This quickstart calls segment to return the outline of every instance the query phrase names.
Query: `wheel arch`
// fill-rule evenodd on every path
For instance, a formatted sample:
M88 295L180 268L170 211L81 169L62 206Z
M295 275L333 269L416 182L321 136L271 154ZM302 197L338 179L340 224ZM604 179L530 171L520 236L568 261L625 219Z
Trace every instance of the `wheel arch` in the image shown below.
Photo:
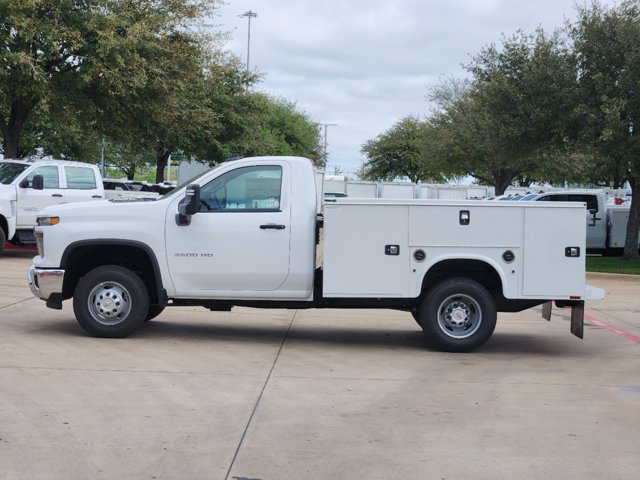
M165 304L167 295L162 283L162 279L156 255L149 246L141 242L127 240L109 239L91 239L72 243L65 250L61 259L61 268L65 269L63 289L63 299L71 298L80 278L94 268L104 265L118 265L128 268L136 273L142 280L148 290L151 305Z
M483 285L494 297L503 295L505 282L504 275L500 268L489 259L485 258L469 256L470 257L444 258L436 259L425 273L422 282L420 295L425 296L436 285L442 281L449 278L462 277L474 280Z

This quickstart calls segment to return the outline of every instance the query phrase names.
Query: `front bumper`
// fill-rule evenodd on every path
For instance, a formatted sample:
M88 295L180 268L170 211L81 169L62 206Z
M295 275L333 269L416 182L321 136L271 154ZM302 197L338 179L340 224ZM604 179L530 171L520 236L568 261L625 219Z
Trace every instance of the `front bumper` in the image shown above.
M63 282L65 270L61 269L40 269L31 264L28 270L28 281L30 289L35 296L44 300L48 300L52 295L61 296L63 288Z

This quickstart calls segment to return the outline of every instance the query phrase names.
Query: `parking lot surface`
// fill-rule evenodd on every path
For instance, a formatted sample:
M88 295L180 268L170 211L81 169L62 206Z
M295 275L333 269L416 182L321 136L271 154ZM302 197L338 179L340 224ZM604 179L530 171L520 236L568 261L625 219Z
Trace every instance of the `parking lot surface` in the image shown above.
M570 335L568 311L555 309L551 322L543 321L538 308L515 314L500 314L493 338L473 354L446 354L429 349L409 313L381 310L314 310L304 311L235 309L231 312L209 312L202 308L170 308L130 338L115 340L90 338L76 323L69 301L62 311L48 310L43 302L31 296L25 280L31 252L5 251L0 257L0 479L359 479L640 479L640 280L636 277L590 274L587 281L606 290L607 300L588 303L584 341Z

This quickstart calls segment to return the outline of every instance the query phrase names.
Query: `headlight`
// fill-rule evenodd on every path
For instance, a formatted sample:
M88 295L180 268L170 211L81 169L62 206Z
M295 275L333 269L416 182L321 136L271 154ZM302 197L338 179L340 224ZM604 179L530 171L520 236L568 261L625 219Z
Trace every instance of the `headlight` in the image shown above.
M58 217L39 217L38 216L37 221L38 226L50 226L58 224L60 222L60 218Z

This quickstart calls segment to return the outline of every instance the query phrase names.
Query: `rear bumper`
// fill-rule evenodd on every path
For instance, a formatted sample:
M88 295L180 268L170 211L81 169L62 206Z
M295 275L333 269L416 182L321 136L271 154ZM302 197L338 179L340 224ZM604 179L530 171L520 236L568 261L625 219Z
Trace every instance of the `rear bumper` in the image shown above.
M48 300L53 295L60 296L62 293L63 282L65 270L61 269L41 269L37 268L33 265L30 265L28 272L28 283L33 295L44 300Z
M589 285L585 285L585 289L584 300L600 300L605 298L605 292L603 289Z

